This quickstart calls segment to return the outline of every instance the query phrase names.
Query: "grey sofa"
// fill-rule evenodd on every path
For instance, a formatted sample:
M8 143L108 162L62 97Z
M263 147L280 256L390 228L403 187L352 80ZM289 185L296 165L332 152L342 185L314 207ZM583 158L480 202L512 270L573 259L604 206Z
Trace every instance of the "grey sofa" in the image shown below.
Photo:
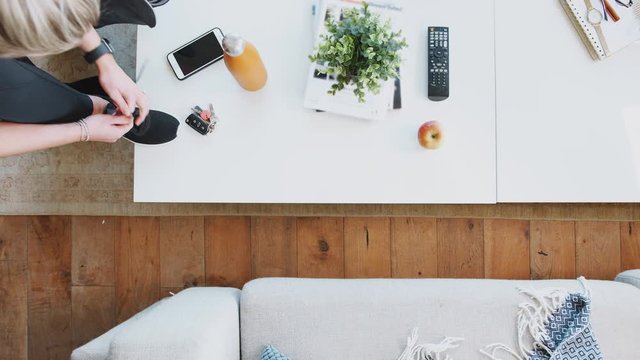
M418 279L412 280L347 280L267 278L251 281L242 290L223 288L191 288L158 303L107 333L74 351L72 360L169 359L258 360L265 345L273 344L294 360L365 359L370 360L396 360L403 350L411 330L416 327L420 329L420 341L437 343L445 336L465 338L460 347L450 352L452 359L482 359L479 349L491 343L500 342L516 347L516 313L523 297L515 287L559 287L580 291L579 282L570 280L528 281ZM588 281L592 292L592 325L606 359L617 360L640 360L640 269L620 274L615 281Z

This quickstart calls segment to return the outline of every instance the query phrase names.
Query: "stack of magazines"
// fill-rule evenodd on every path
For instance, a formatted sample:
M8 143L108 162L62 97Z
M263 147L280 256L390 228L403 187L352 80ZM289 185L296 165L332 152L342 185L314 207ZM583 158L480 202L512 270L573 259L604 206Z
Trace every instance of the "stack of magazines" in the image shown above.
M400 79L392 79L386 82L378 93L374 94L370 92L366 93L365 103L360 103L349 85L335 95L328 94L328 92L336 79L332 76L322 72L322 64L312 63L310 67L307 83L304 106L310 109L371 120L378 120L384 118L391 109L401 109L401 94ZM317 46L321 40L321 35L327 34L326 20L332 17L338 22L344 10L362 6L362 1L352 0L317 0L313 6L314 22L314 44ZM384 20L389 19L394 23L393 19L403 10L396 6L393 1L367 1L372 11L379 14Z

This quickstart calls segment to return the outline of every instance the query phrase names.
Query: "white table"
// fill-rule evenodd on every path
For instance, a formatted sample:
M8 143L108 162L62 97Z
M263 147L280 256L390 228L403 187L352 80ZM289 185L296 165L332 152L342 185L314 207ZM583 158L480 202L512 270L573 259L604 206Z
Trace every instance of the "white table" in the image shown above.
M158 25L155 29L140 28L138 35L138 71L146 63L139 85L149 95L154 108L168 112L183 121L192 105L214 102L222 121L215 133L204 138L183 124L176 141L161 147L136 147L134 199L138 202L324 203L493 203L496 199L496 164L493 0L467 0L399 1L404 8L402 27L410 45L403 70L403 109L392 113L382 121L366 121L315 112L302 108L308 65L307 55L312 49L311 0L249 1L174 0L157 9ZM221 62L182 82L174 77L165 58L168 52L215 26L227 32L238 32L254 43L261 52L269 72L269 84L259 93L249 93L240 89ZM426 29L428 25L447 25L451 27L452 97L441 104L426 99ZM445 127L445 146L437 152L420 149L416 138L418 127L427 120L439 120Z
M496 0L497 88L498 202L640 202L640 45L634 44L601 63L592 61L574 29L557 0L533 1Z

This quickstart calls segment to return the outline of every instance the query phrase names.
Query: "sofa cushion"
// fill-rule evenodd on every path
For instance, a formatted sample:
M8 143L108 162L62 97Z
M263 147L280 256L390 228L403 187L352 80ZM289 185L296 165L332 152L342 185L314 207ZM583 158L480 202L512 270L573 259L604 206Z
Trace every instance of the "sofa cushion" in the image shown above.
M516 287L561 287L573 292L582 290L576 280L544 281L458 280L429 279L405 280L259 279L248 283L243 290L241 301L241 339L243 359L258 359L265 344L277 344L278 348L293 359L322 360L337 358L380 360L394 359L405 349L407 332L417 326L421 330L421 341L436 343L444 336L459 337L466 339L458 348L451 351L452 358L469 360L482 358L478 350L495 342L504 342L513 349L517 346L516 316L518 305L527 299L516 291ZM640 328L640 291L628 285L614 282L588 281L592 291L592 325L605 358L620 360L640 359L640 348L635 346Z
M620 282L626 283L634 286L640 289L640 270L629 270L624 272L623 272L616 277L615 281Z

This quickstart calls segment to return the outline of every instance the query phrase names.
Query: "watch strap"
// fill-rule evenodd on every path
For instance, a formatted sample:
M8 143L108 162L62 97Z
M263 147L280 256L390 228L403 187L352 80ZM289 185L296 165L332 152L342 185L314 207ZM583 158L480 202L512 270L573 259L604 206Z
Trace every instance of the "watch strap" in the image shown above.
M599 40L601 46L604 52L605 56L608 56L610 52L606 38L603 30L601 24L592 24L595 30ZM597 10L593 4L592 0L584 0L587 7L587 11L590 12L593 10Z
M606 38L601 25L597 24L598 25L593 25L594 27L600 42L601 47L602 47L605 54L607 57L610 53L610 50L607 43Z
M591 11L591 10L595 9L595 8L591 0L585 0L585 3L587 7L587 11Z
M113 49L110 44L108 40L103 38L99 46L93 50L85 54L84 58L86 62L92 64L96 62L99 58L107 54L113 54Z

